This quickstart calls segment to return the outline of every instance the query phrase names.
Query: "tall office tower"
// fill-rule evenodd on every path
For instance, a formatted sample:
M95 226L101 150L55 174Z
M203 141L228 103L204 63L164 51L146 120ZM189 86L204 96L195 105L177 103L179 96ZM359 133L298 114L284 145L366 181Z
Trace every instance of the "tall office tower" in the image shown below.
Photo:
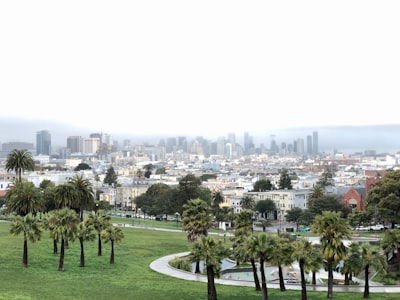
M253 138L247 133L249 132L245 132L244 135L244 154L246 155L253 154L255 149L253 142Z
M311 155L313 154L312 149L312 137L311 135L307 135L307 155Z
M272 135L274 134L270 135L270 153L273 154L277 154L279 152L279 148L276 142L276 135Z
M315 131L313 133L313 144L312 148L313 152L313 155L317 156L319 152L318 145L318 133L319 132Z
M51 155L51 134L46 130L41 130L43 131L38 131L36 134L36 155Z
M233 132L229 133L228 132L227 141L227 142L231 144L231 150L232 156L236 155L237 150L236 149L236 137L235 133L231 133Z
M231 143L227 143L225 146L225 158L229 160L232 159L232 145Z
M72 153L81 153L83 152L82 145L82 137L80 136L69 136L67 139L67 148L71 150L69 151Z
M226 145L225 137L222 136L217 139L217 152L216 154L220 156L224 157L225 153L225 143Z
M304 148L304 139L300 138L298 139L297 140L297 154L302 155L305 153Z
M101 150L101 143L99 138L85 138L82 140L83 150L82 152L85 154L97 154L99 150L100 148Z
M186 153L188 152L188 145L187 140L185 136L179 136L178 139L178 149L181 150Z
M282 142L281 145L280 150L281 148L281 153L284 155L286 155L288 150L287 148L287 144L284 142Z
M174 137L169 137L171 138L167 138L166 143L166 151L167 153L171 153L175 151L176 151L177 143L176 138Z

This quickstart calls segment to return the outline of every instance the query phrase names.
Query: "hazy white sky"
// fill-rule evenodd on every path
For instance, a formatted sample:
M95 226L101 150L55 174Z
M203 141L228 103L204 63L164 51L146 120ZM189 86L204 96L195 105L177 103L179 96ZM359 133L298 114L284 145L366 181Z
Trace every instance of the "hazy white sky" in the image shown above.
M175 0L146 1L39 1L0 1L0 118L7 116L64 121L108 132L179 133L224 134L231 131L258 131L296 126L347 125L400 123L398 104L400 93L400 1L205 1Z

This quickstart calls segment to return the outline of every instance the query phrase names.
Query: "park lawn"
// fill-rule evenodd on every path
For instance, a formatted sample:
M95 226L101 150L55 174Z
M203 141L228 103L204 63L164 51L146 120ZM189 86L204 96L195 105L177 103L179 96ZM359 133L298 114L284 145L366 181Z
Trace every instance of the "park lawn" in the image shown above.
M110 245L103 243L103 256L97 256L97 242L86 242L85 247L86 267L79 267L79 242L71 242L65 254L65 272L57 272L59 255L52 255L52 241L48 236L48 232L44 232L41 240L35 243L28 242L28 268L21 267L23 240L22 236L13 237L8 234L10 223L0 221L0 298L9 300L18 299L30 300L63 299L89 299L93 300L132 299L147 300L145 299L182 300L207 299L207 283L189 281L178 279L154 272L148 267L152 261L163 256L188 251L189 245L184 232L170 232L144 229L140 228L122 228L125 236L121 244L115 245L115 265L109 265ZM251 287L242 287L217 285L218 299L223 300L261 299L261 293L256 291ZM283 293L277 290L269 289L269 299L300 299L300 291L287 291ZM362 294L337 293L333 294L335 299L362 299ZM400 294L371 294L371 299L399 299ZM326 299L326 292L308 292L309 299Z

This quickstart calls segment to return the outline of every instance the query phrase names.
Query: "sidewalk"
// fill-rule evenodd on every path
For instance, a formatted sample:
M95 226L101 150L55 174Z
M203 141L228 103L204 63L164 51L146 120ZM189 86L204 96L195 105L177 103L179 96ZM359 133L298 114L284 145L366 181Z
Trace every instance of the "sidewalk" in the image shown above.
M207 277L204 275L195 274L191 272L182 271L171 267L168 263L171 260L177 257L187 256L190 252L182 252L184 253L179 253L162 257L154 261L150 264L150 268L155 271L170 276L186 280L195 281L207 282ZM396 286L370 285L370 293L400 293L400 286ZM219 284L241 286L245 286L254 287L254 281L249 281L222 279L215 279L215 283ZM365 290L363 285L352 286L334 285L332 289L336 292L356 292L361 293ZM324 292L328 290L326 285L313 285L307 284L307 291L320 291ZM291 290L301 290L300 284L285 284L286 289ZM273 283L268 283L268 288L279 289L279 284Z

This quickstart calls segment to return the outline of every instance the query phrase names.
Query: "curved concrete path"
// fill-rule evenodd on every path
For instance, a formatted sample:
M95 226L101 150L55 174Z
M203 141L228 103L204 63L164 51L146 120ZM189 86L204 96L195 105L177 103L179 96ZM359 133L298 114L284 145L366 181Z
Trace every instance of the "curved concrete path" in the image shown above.
M186 280L195 281L207 282L207 277L204 275L195 274L191 272L182 271L172 267L169 265L169 261L177 257L187 256L190 252L183 252L162 257L154 261L150 264L150 268L155 271L166 275ZM400 293L400 286L396 286L370 285L370 293ZM216 278L215 283L219 284L241 286L245 286L254 287L254 282L252 281L233 280ZM332 289L336 292L356 292L361 293L365 290L363 285L354 286L334 285ZM319 291L323 292L327 291L327 285L307 285L307 291ZM290 290L301 290L301 286L298 284L287 284L286 282L285 287ZM268 288L279 289L279 284L273 283L268 283Z

